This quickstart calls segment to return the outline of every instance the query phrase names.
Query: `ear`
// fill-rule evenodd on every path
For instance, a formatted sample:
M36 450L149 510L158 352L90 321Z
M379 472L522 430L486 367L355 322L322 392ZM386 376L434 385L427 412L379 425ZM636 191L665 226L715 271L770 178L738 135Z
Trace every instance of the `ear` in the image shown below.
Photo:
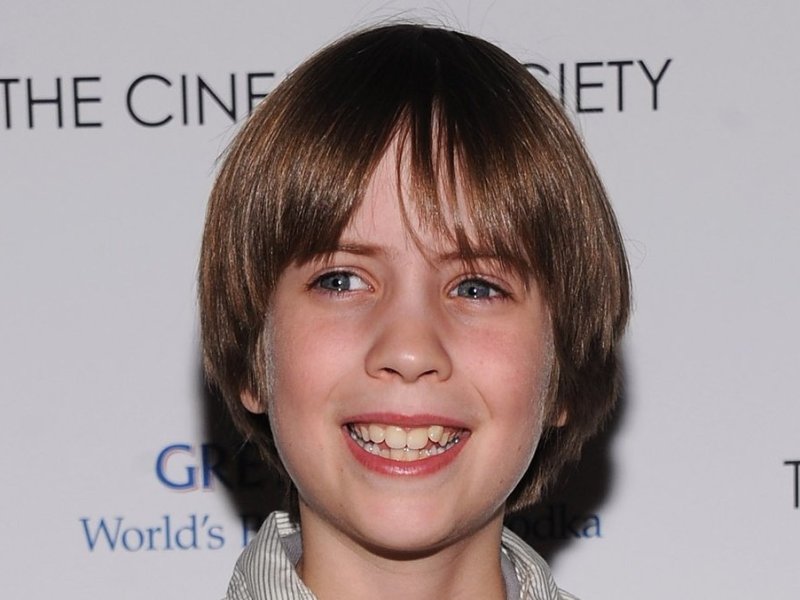
M566 408L561 408L555 416L552 422L552 427L560 428L565 426L568 421L568 414Z
M250 390L243 390L240 395L240 399L244 407L250 412L256 414L261 414L266 412L260 401L258 399Z

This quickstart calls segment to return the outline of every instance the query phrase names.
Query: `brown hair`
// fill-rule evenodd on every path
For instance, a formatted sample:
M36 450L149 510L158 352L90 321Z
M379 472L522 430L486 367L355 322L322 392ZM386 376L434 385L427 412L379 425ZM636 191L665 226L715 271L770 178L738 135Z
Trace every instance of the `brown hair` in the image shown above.
M392 140L400 136L410 168L413 201L422 220L453 239L465 259L487 250L520 273L536 279L551 313L555 356L544 434L530 469L510 500L510 509L520 508L536 500L566 462L577 459L584 442L605 422L618 394L617 346L629 311L629 273L620 234L600 180L577 135L560 106L521 64L492 44L466 34L418 25L390 25L350 35L317 53L282 82L252 114L228 150L211 195L203 241L199 291L204 362L209 382L219 389L239 430L282 472L266 417L246 412L240 397L246 391L266 407L270 387L267 374L269 304L279 276L289 264L331 251L359 205L371 175ZM476 239L469 239L463 222L446 223L445 215L456 216L456 181ZM555 424L558 415L567 415L566 425Z

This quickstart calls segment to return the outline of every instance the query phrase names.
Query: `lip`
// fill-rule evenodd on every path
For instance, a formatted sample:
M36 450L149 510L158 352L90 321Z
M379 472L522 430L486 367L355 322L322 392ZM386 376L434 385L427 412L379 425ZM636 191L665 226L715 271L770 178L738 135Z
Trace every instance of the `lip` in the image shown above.
M342 425L341 430L345 443L353 456L362 466L375 473L386 476L417 477L431 475L440 471L448 466L457 458L469 439L470 435L470 430L458 421L434 415L402 415L383 413L359 414ZM406 427L416 427L434 424L461 429L460 441L447 451L437 455L410 462L404 462L388 459L368 452L358 445L351 437L347 427L348 423L382 423Z
M373 412L355 415L342 420L341 425L345 426L351 423L379 423L389 425L395 425L401 427L422 427L432 425L439 425L456 429L468 430L472 429L462 421L440 415L430 414L424 414L404 415L395 413L381 412Z

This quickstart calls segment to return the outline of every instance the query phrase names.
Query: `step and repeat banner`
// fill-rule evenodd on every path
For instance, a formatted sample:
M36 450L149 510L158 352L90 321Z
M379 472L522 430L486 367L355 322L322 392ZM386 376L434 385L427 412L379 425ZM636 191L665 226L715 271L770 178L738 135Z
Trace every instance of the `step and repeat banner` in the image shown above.
M12 599L222 598L236 557L277 499L272 481L250 449L242 449L221 409L204 385L199 360L195 279L205 205L219 156L251 109L311 52L353 29L395 18L444 24L486 37L523 61L566 107L582 133L613 199L631 261L636 306L624 349L624 393L613 422L551 498L508 523L549 558L560 585L587 600L800 597L800 343L800 170L798 163L800 76L799 8L795 2L602 0L598 2L517 0L417 3L356 0L299 2L181 0L116 3L5 0L0 8L0 445L2 456L0 555L4 595Z

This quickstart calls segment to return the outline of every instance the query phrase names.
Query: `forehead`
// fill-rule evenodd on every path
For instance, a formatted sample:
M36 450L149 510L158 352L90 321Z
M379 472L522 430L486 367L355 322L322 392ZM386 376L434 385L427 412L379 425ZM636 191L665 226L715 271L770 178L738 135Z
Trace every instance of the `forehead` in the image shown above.
M401 246L405 249L414 246L425 255L460 257L457 230L463 230L473 250L481 254L489 254L487 250L480 251L475 228L464 195L463 185L459 178L451 178L440 170L435 176L435 190L424 190L425 186L416 181L408 160L408 146L401 148L399 140L395 139L381 158L367 181L360 204L343 230L340 240L343 244L366 242L388 247Z

